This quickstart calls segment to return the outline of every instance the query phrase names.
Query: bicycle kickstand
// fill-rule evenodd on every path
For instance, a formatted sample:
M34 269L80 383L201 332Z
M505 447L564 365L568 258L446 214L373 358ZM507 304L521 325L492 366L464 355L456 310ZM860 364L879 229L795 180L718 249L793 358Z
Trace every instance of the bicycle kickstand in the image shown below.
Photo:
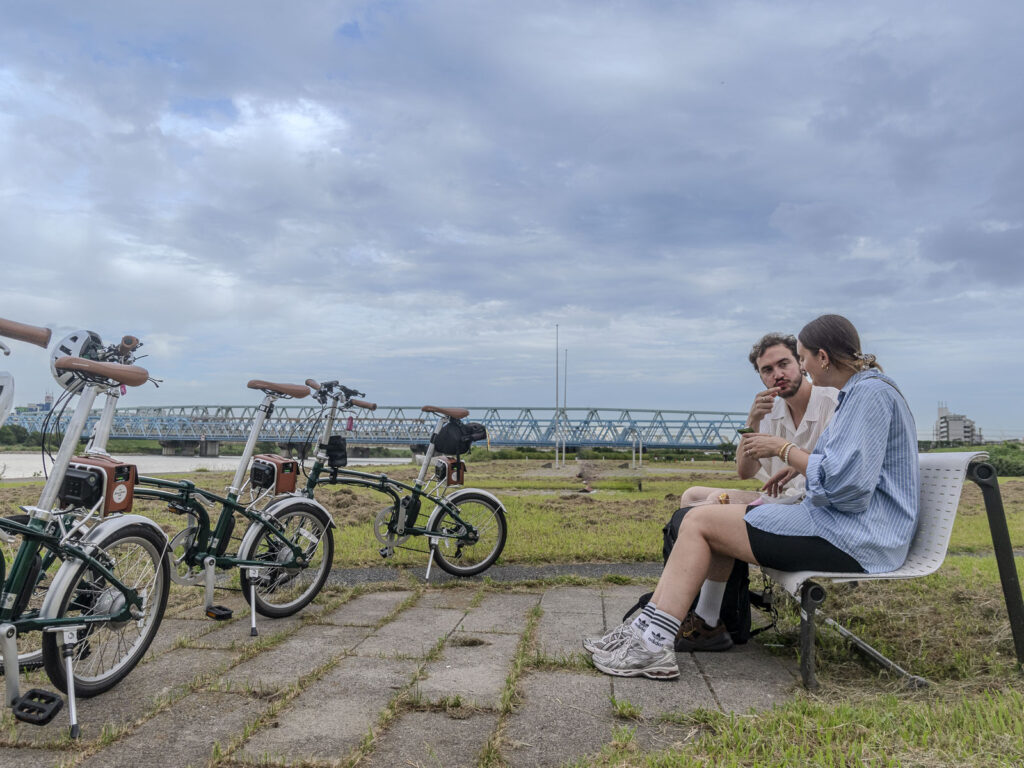
M71 739L79 739L80 731L77 719L77 714L73 662L74 649L78 641L78 631L87 629L85 624L59 628L63 635L62 654L65 664L65 673L67 684L67 696L70 720L70 729L69 734Z
M250 593L249 597L250 603L250 609L251 625L250 636L258 636L258 631L256 625L256 612L255 589L256 580L260 578L261 569L257 567L250 567L246 569L249 580Z
M425 581L429 583L432 566L434 561L434 554L436 547L436 540L432 538L429 541L428 548L430 553L429 555L427 568L425 577Z

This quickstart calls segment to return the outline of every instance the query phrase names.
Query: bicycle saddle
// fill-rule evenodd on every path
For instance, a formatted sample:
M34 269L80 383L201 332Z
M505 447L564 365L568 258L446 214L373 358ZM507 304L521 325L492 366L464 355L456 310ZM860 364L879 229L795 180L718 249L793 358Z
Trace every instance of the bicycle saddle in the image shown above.
M308 386L302 385L286 384L274 383L261 380L250 380L247 384L248 388L262 391L270 393L295 398L302 398L307 397L310 393Z
M422 412L438 413L454 419L462 419L469 415L469 410L464 408L444 407L440 407L427 405L421 408Z

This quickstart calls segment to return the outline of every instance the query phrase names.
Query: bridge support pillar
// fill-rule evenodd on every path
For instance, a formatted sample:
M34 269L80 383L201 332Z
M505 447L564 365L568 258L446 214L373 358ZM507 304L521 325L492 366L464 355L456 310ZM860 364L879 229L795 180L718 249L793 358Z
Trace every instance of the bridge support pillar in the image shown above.
M162 455L167 456L181 455L186 456L194 456L199 445L199 441L170 440L160 442L162 449Z
M220 441L212 440L201 440L199 443L199 457L218 457Z

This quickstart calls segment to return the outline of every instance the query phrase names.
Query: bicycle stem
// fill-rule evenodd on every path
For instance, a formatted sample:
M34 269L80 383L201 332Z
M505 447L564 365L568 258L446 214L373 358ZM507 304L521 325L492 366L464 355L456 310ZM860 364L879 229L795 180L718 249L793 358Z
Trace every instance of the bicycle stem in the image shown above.
M118 400L121 394L119 385L106 388L104 393L106 398L102 414L93 431L84 453L88 455L108 455L107 448Z

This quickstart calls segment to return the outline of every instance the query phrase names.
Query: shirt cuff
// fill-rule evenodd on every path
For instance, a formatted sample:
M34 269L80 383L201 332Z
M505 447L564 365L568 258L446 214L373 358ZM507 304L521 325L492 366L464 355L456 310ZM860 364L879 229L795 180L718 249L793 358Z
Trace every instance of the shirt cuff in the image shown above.
M827 505L828 501L827 496L820 477L821 470L820 466L824 455L811 453L808 457L807 469L805 474L806 482L806 497L816 506L822 506Z

